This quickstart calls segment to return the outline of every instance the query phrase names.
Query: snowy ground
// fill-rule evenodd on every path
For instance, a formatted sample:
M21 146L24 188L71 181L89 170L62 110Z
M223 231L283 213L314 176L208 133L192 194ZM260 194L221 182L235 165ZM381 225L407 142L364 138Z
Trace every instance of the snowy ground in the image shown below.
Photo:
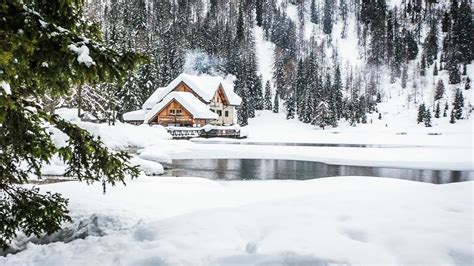
M473 195L473 182L439 185L389 179L356 177L322 179L307 181L270 181L218 182L205 179L191 178L144 177L128 182L128 186L111 188L104 196L100 184L91 186L74 182L45 185L40 189L59 192L70 199L71 214L78 219L86 219L94 214L98 217L96 225L106 236L92 236L65 244L60 242L44 245L29 244L27 249L17 254L0 257L0 265L310 265L332 263L392 265L444 265L449 264L472 265L474 257L472 249L473 223L472 217Z

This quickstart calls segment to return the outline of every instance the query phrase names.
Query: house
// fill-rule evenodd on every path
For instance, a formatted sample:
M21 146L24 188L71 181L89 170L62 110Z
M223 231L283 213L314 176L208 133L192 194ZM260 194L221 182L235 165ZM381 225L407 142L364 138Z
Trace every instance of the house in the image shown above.
M172 91L161 101L153 107L150 111L145 114L144 121L150 124L158 124L168 126L173 126L178 127L182 126L187 127L201 127L211 123L218 119L218 115L210 110L208 106L202 102L191 93L190 92L176 91Z
M233 90L233 83L216 76L198 76L185 74L181 74L166 87L158 88L144 103L141 110L134 111L123 114L124 121L129 123L136 124L146 123L151 124L159 124L165 126L201 127L208 124L217 125L231 125L235 124L235 108L240 105L241 99Z

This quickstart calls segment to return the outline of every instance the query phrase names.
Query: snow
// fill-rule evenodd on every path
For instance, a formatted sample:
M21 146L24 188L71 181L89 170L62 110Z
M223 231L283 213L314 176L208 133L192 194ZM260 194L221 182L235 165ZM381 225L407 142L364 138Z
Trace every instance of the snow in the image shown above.
M220 85L222 85L225 93L231 105L240 105L241 99L233 90L233 77L229 76L224 79L222 77L218 76L201 75L201 76L186 74L181 74L175 79L166 87L157 89L146 101L143 106L144 109L149 109L160 102L182 82L183 82L187 85L206 102L210 102L211 101Z
M63 119L70 122L75 121L80 121L80 120L78 116L78 109L76 108L59 108L55 110L55 114L60 116Z
M226 265L307 265L334 263L392 265L445 265L450 264L471 265L474 256L472 250L472 212L473 200L472 196L473 182L438 185L391 179L364 177L342 177L303 181L250 181L220 182L197 178L141 177L123 186L111 187L104 196L100 184L89 186L75 182L68 182L41 186L41 190L57 192L70 199L71 216L78 218L95 216L98 220L95 224L104 236L94 234L84 239L40 245L29 243L25 251L0 258L0 265Z
M145 116L145 123L152 119L155 115L168 105L171 101L175 100L181 104L184 108L192 114L195 119L217 119L218 115L211 111L207 105L202 102L191 93L187 92L182 92L172 91L161 101L150 110Z
M129 112L123 114L123 119L126 121L144 121L145 116L147 112L148 111L142 110L138 110Z
M108 147L115 150L121 150L131 148L141 148L152 145L166 145L166 139L172 139L164 127L157 125L152 126L146 125L135 126L129 124L117 122L115 125L99 124L84 122L77 122L78 126L90 132L94 137L100 137L101 141Z
M259 74L262 75L263 87L267 81L272 81L273 75L272 71L274 62L274 49L275 45L271 42L265 40L263 30L261 27L256 26L254 29L255 43L256 47L255 48L257 58Z
M88 49L87 45L83 44L79 47L78 48L75 44L71 44L67 46L72 52L76 53L77 57L77 61L79 64L83 64L88 68L94 65L95 65L95 63L89 54L89 47Z
M4 81L0 82L0 87L2 87L4 91L7 95L11 95L11 88L10 84Z
M146 174L147 175L160 175L164 173L164 169L162 165L160 163L144 159L138 157L134 157L130 160L131 165L138 166L140 170Z

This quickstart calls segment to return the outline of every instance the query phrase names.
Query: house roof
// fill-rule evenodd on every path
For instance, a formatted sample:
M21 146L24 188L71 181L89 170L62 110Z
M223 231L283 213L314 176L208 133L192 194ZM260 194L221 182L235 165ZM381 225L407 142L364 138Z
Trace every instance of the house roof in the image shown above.
M123 114L123 119L126 121L144 121L144 118L147 112L148 111L142 110L138 110L129 112Z
M195 119L217 119L218 115L211 111L208 106L198 99L191 93L187 92L174 92L169 93L162 101L157 104L149 111L145 114L144 121L146 122L150 121L155 116L172 101L175 100L183 106L186 110L192 114Z
M222 85L225 94L229 101L230 105L240 105L241 99L234 91L233 81L225 80L221 77L217 76L210 76L206 75L200 76L185 74L181 74L167 86L159 88L151 95L143 105L143 109L151 109L155 105L165 98L166 95L172 91L182 82L183 82L188 86L207 103L211 101L220 85Z

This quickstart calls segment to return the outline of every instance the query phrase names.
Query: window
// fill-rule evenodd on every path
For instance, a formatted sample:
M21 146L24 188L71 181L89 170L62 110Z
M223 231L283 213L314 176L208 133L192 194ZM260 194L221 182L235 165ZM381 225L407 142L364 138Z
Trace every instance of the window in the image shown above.
M229 111L226 110L225 113L225 117L229 117Z
M220 116L222 116L222 111L221 110L217 110L217 114Z
M170 115L178 115L178 116L182 114L182 110L178 109L170 109Z

